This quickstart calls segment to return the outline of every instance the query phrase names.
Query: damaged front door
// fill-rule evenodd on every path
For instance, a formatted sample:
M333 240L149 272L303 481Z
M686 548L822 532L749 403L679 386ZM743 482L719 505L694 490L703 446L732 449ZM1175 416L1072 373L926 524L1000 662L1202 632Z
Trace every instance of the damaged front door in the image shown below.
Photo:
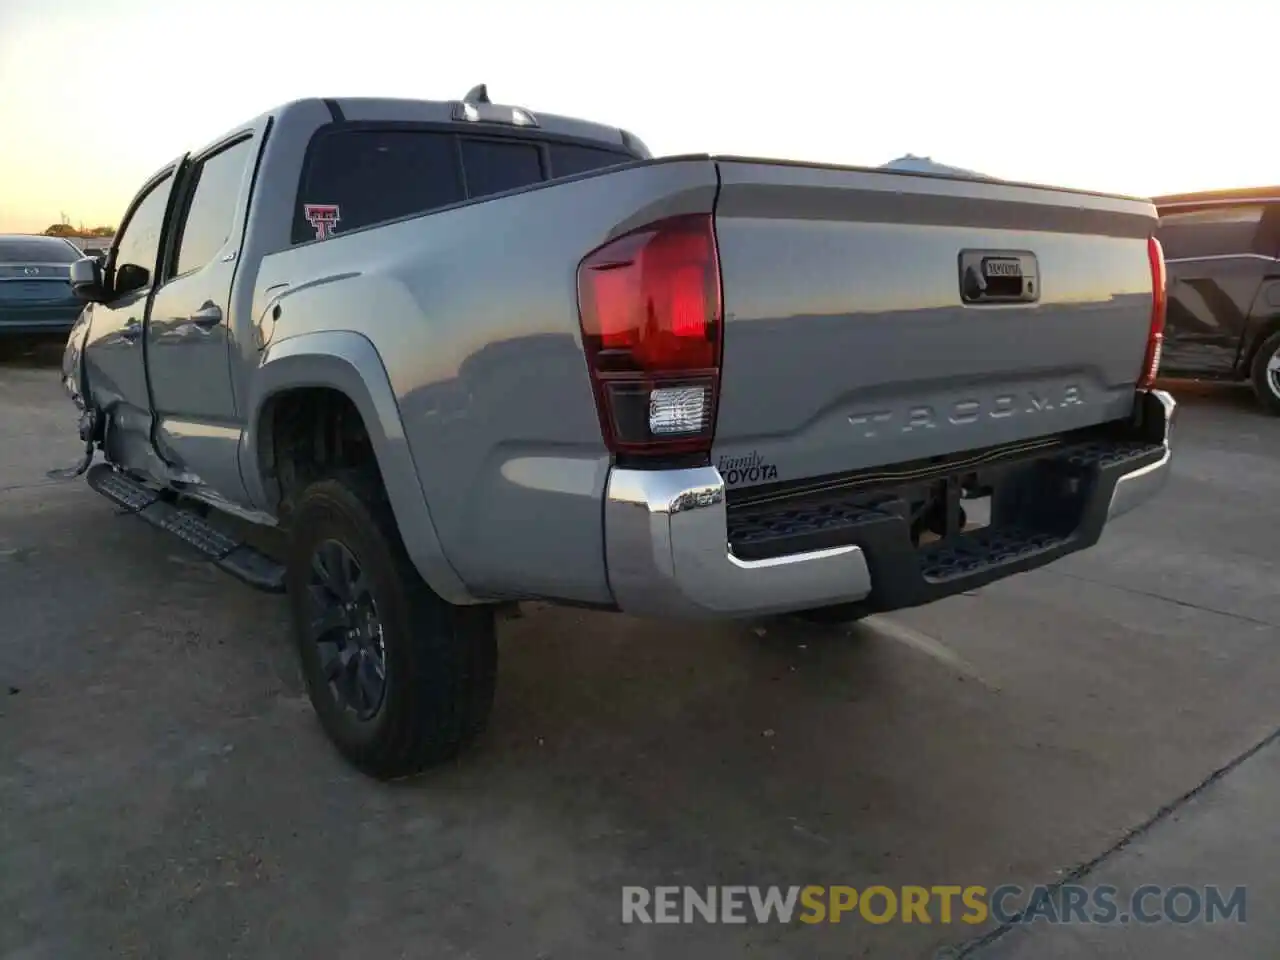
M151 440L152 413L145 364L144 333L156 275L163 232L174 179L173 167L161 172L144 187L131 206L107 259L105 278L111 292L109 300L95 305L84 353L91 402L106 420L104 442L107 459L124 467L147 473L155 460Z

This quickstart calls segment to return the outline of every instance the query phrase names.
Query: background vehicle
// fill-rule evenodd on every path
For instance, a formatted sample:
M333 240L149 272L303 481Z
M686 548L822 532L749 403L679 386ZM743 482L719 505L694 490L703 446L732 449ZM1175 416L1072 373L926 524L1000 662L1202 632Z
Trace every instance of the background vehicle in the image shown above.
M825 620L928 602L1033 567L1093 544L1108 520L1152 495L1167 478L1173 399L1152 389L1163 317L1164 272L1150 202L987 181L705 156L652 159L634 136L613 128L491 104L481 87L461 101L305 100L269 112L160 170L132 202L105 263L85 258L72 269L77 290L93 304L67 342L64 382L83 408L82 436L106 455L88 482L122 506L182 537L249 583L288 591L308 691L327 733L349 759L378 776L398 776L450 755L485 724L494 690L494 606L533 597L657 616L744 617L795 610ZM257 550L221 519L228 515L285 533L280 554ZM971 530L963 504L989 498L990 524Z
M80 249L65 239L38 235L0 235L0 337L17 334L67 333L85 306L74 294L69 282L69 266L82 256Z
M1162 370L1172 375L1251 382L1263 408L1280 416L1280 258L1280 186L1155 197L1160 217L1159 236L1164 247L1169 277L1169 304Z

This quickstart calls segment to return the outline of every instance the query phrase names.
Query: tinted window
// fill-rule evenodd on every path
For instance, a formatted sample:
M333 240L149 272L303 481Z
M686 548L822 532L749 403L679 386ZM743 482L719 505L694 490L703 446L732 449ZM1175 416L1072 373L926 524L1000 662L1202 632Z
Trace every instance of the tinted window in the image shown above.
M296 244L322 236L329 230L340 232L434 209L464 200L458 165L456 142L452 135L433 132L350 130L323 134L312 143L294 216L293 240ZM308 221L307 206L317 223ZM326 225L322 217L332 220Z
M118 240L115 267L128 263L143 267L153 275L156 268L167 203L172 186L172 177L168 176L151 190L135 209Z
M543 180L540 151L536 144L511 141L463 140L462 149L468 196L474 198L536 184Z
M553 144L549 145L553 177L566 177L617 164L630 162L635 159L629 155L602 149L571 144Z
M251 155L252 140L246 140L235 144L204 160L195 172L196 180L182 231L174 274L182 274L201 267L213 260L228 238L232 225L245 169Z
M60 239L35 237L21 237L19 238L0 238L0 263L71 263L83 256L78 249Z
M1167 214L1161 216L1158 234L1167 259L1178 259L1237 254L1253 252L1255 238L1264 209L1263 205L1246 205Z

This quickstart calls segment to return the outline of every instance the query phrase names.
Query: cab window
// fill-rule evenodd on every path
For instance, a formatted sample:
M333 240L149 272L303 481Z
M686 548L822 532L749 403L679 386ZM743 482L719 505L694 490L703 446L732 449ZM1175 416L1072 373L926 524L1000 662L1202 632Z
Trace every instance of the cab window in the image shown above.
M147 271L148 276L153 278L156 271L168 202L173 184L172 175L166 175L164 179L152 186L134 209L117 240L113 264L114 271L118 275L122 266L131 265Z
M246 139L237 142L204 159L195 167L192 176L194 182L180 234L173 275L181 275L203 267L215 258L228 240L233 224L245 172L252 154L253 139Z
M635 157L622 152L575 144L552 143L549 148L553 177L567 177L606 167L635 161Z
M432 129L376 128L340 128L321 131L311 143L304 166L291 227L291 242L297 244L495 194L530 186L551 178L569 176L636 159L624 152L541 139L489 136Z
M442 207L465 199L456 144L451 134L398 130L340 130L321 134L311 145L294 214L292 242L299 243Z
M476 198L536 184L544 179L541 162L541 152L537 143L514 140L493 140L464 138L461 142L463 168L465 172L468 198Z

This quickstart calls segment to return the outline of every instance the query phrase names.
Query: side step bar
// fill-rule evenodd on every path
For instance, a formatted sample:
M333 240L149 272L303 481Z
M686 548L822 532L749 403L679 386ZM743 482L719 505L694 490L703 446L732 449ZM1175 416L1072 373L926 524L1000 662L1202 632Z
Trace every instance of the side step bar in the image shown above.
M136 481L107 464L97 464L88 471L87 480L91 487L129 513L136 514L151 524L176 536L210 559L216 566L252 587L269 592L282 593L285 589L285 567L255 548L220 531L194 512L166 500L156 491Z

